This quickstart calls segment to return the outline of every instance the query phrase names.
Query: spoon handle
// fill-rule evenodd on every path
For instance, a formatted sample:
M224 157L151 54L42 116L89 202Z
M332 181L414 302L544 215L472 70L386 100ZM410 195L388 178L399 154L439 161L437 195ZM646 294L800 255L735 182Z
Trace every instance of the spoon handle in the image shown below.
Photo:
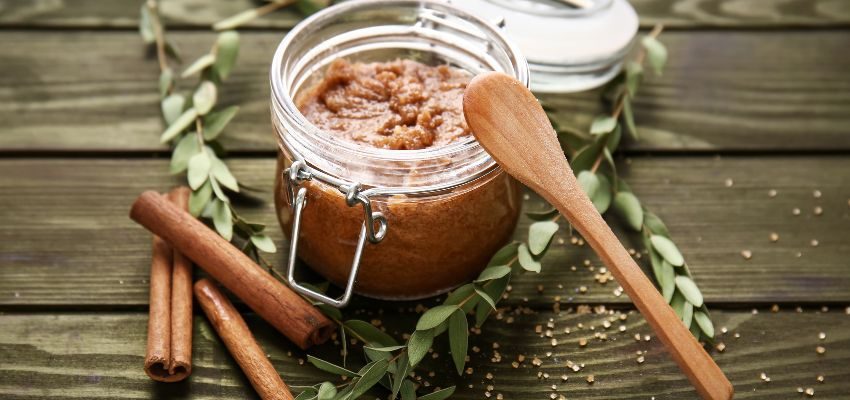
M661 340L666 346L673 358L704 399L732 399L733 387L718 366L699 343L650 281L611 230L573 176L569 174L561 190L549 191L538 191L566 217L597 253Z

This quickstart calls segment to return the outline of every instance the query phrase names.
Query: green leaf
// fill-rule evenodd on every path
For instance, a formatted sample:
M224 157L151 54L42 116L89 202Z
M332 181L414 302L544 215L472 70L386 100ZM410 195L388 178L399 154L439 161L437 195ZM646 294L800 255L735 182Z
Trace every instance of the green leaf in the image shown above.
M489 267L482 271L474 282L484 282L503 277L511 272L511 268L505 265L498 266Z
M713 324L711 320L705 312L701 311L696 311L694 314L694 319L698 325L700 329L705 336L709 338L714 338L715 333Z
M488 266L501 265L510 265L517 255L517 250L520 243L518 242L511 242L503 247L494 254L489 261Z
M198 115L194 107L191 107L183 112L162 134L159 141L162 143L168 142L191 125L195 120Z
M146 44L150 44L155 43L156 40L154 27L152 18L149 10L147 6L147 3L143 3L140 10L140 16L139 31L141 36L143 40Z
M588 197L592 198L600 187L599 180L595 173L586 170L579 172L577 178L579 185Z
M447 388L440 390L435 391L427 395L419 397L419 400L442 400L446 399L450 397L454 394L456 386L452 386Z
M182 59L179 51L176 45L170 41L171 40L166 39L164 45L166 55L171 57L179 63L182 63Z
M490 295L480 288L476 286L475 289L476 294L481 297L490 308L494 310L496 309L496 305L495 300L490 297Z
M662 285L662 278L666 280L664 268L665 270L665 263L672 270L673 267L664 261L651 246L649 239L644 237L645 245L648 250L651 262L651 265L655 279L665 300L669 303L675 290L669 290L668 292L664 292L664 285ZM675 289L675 283L671 286L674 289Z
M353 384L350 384L346 386L340 391L339 390L337 394L334 398L334 400L344 400L349 399L349 395L351 394L353 388Z
M269 236L262 234L259 235L252 235L250 239L253 244L259 249L265 252L270 253L276 253L276 247L273 241Z
M661 260L660 275L657 275L657 278L662 289L662 293L663 297L669 301L671 299L676 288L675 277L675 272L673 266L669 264L666 260Z
M210 176L209 180L211 184L213 192L218 199L224 202L229 202L229 199L223 191L220 186L217 180L214 176Z
M394 346L398 345L398 342L391 336L385 332L382 331L370 323L359 320L348 320L343 325L356 334L361 339L365 341L367 345L379 347Z
M578 150L572 158L571 158L569 163L574 173L577 174L582 171L591 169L594 164L601 153L606 143L604 140L598 140L593 143Z
M518 248L518 259L521 267L527 271L538 273L540 272L542 267L539 261L535 260L528 248L525 244L521 244Z
M393 375L392 387L391 388L392 394L391 399L396 399L398 394L402 387L403 383L406 379L410 370L410 366L408 357L407 352L403 352L399 357L396 362L397 366L397 370Z
M309 400L316 399L318 395L318 391L314 388L310 387L305 389L295 397L295 400Z
M551 210L542 211L526 212L525 215L531 219L537 221L550 220L559 214L558 210L554 208L550 209Z
M160 97L163 98L171 91L174 85L174 80L173 71L169 68L165 68L161 73L159 79L159 85Z
M610 180L604 174L598 174L597 177L599 182L599 186L595 194L591 199L592 202L599 213L602 214L606 212L611 205L612 191Z
M218 36L216 44L216 57L214 65L222 78L226 79L229 75L237 59L239 47L239 34L235 31L230 30L230 31L221 32Z
M606 148L603 148L603 157L610 167L613 174L616 176L616 164L614 161L612 153ZM619 132L620 130L618 127L617 131Z
M196 154L189 159L187 176L190 187L194 190L196 190L201 187L208 178L211 166L211 162L209 157L206 152L202 151Z
M172 152L172 156L170 164L170 173L175 174L182 172L188 168L189 161L192 157L200 152L200 148L197 137L194 133L191 132L183 136L178 142Z
M484 299L480 294L481 290L493 301L491 302L486 300L478 302L475 318L476 318L476 326L481 327L495 307L495 302L502 298L505 291L510 280L510 275L506 275L505 277L489 282L480 289L475 292L480 295L477 298Z
M380 381L387 372L388 366L388 360L381 359L370 363L363 367L358 373L360 376L353 385L351 393L345 398L350 399L357 399Z
M451 315L448 324L448 334L452 356L458 375L462 374L464 368L468 345L468 324L466 315L462 310L458 310Z
M400 392L402 400L416 400L416 391L414 383L412 381L405 379L401 387Z
M624 101L622 117L625 123L626 129L629 134L633 139L637 140L639 139L637 129L635 124L631 101L627 97Z
M206 113L203 120L204 123L203 136L205 140L210 141L215 139L219 136L226 126L235 116L239 110L239 106L230 106L219 111Z
M684 259L681 253L675 244L668 238L654 233L650 238L653 248L655 248L662 257L672 265L678 267L684 265Z
M319 388L318 393L318 400L331 400L335 397L337 393L337 389L332 383L328 382L323 382Z
M675 277L675 284L676 286L688 302L692 304L696 307L701 307L703 304L703 297L701 291L690 277L684 275L680 275Z
M229 205L221 200L214 200L213 203L214 206L213 211L213 220L214 226L220 235L225 239L229 241L231 240L233 232L232 212Z
M656 38L649 36L643 38L642 44L647 53L647 60L657 75L661 75L668 56L666 47L659 41Z
M217 182L223 186L235 192L239 192L239 186L236 179L223 161L216 157L212 157L210 173L215 177Z
M631 61L626 64L625 73L626 71L626 84L627 92L632 99L636 94L643 77L643 69L642 65L633 61Z
M317 308L323 313L330 318L337 320L342 320L343 317L340 309L334 307L323 303L318 302L314 302L313 305ZM339 331L343 339L345 338L345 329L340 329ZM346 347L344 340L339 340L343 343L343 347ZM343 360L343 365L345 365L345 357ZM343 356L346 357L345 353Z
M391 352L387 351L383 351L384 348L380 348L378 349L366 346L364 346L363 349L366 355L368 360L373 361L384 359L389 361L392 357Z
M248 9L225 19L217 22L213 25L213 29L217 31L229 30L235 28L260 16L261 15L258 11L258 9Z
M363 347L374 351L382 353L390 353L404 348L407 346L402 345L390 346L380 347L368 346L369 345Z
M616 119L611 116L604 115L595 117L591 125L590 133L596 135L612 132L617 125Z
M611 133L607 135L606 143L605 144L606 156L610 157L610 154L616 150L620 143L622 136L622 129L619 124L615 128ZM613 162L612 160L612 169L614 169Z
M214 203L213 201L209 201L205 206L201 213L200 212L200 217L207 219L212 219L213 217Z
M681 320L684 315L684 307L687 302L681 294L677 292L673 296L670 302L671 307Z
M189 202L189 210L192 215L196 217L200 215L208 203L211 197L212 193L212 188L209 180L197 190L192 191L190 195Z
M215 55L207 53L203 55L194 62L187 68L183 72L181 75L182 78L187 78L213 65L215 61Z
M652 234L664 236L669 237L670 235L669 231L661 219L656 215L650 212L645 212L644 219L644 223L649 230Z
M683 322L686 327L690 327L692 322L694 311L694 307L692 303L686 301L682 306L682 314L681 318Z
M433 342L433 331L429 330L422 331L418 330L411 335L408 341L408 351L409 363L413 368L422 360L427 353Z
M644 213L641 204L635 195L630 192L621 191L616 194L613 203L614 209L627 223L629 227L636 231L641 231L644 219Z
M217 100L217 89L215 84L208 80L204 80L199 85L193 95L193 105L199 115L206 115L213 107Z
M472 298L472 293L474 293L474 284L467 284L457 288L448 295L443 304L449 305L453 304L458 305L463 301L469 298ZM473 308L475 301L467 300L462 309L467 312Z
M448 319L449 316L454 312L460 308L456 305L447 305L443 304L430 309L421 316L417 324L416 329L417 331L428 330L436 327Z
M700 339L700 329L698 324L693 322L690 324L690 328L689 330L694 337L698 340Z
M169 125L173 124L182 114L185 103L185 98L179 94L172 94L161 101L161 111L165 122Z
M531 224L529 228L528 247L533 255L539 255L547 249L559 227L558 223L551 221L539 221Z
M316 357L308 354L307 359L312 365L321 370L327 372L337 375L341 376L345 376L351 378L358 377L359 374Z

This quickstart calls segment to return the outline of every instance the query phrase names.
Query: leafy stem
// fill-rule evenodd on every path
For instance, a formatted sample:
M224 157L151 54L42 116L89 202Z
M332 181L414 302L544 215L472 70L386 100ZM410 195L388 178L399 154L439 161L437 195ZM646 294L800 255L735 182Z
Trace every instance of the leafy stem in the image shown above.
M468 314L475 314L475 326L481 326L497 305L507 288L512 274L516 268L534 272L540 272L540 261L545 255L558 229L556 221L561 217L557 213L534 216L540 220L529 227L528 242L511 242L496 253L475 281L455 289L444 299L443 303L424 312L420 317L413 332L404 345L399 345L395 339L365 321L354 320L342 321L340 310L318 305L326 314L340 326L340 332L354 337L364 343L363 349L368 363L363 369L378 368L384 378L374 379L373 385L379 381L388 382L393 398L400 394L403 399L415 398L417 383L409 376L428 353L436 336L447 332L453 361L459 375L464 371L468 346ZM308 357L309 361L318 368L335 374L347 373L344 367L313 357ZM326 387L335 386L328 381L313 386L302 392L303 399L318 398L322 386ZM452 387L421 396L426 400L447 399L454 391ZM354 379L342 390L352 394L368 376L355 373ZM344 347L343 354L348 354Z
M141 8L139 31L144 42L155 47L160 72L159 83L161 113L167 126L160 138L162 143L170 143L173 147L170 168L173 174L184 173L192 190L189 207L192 214L207 219L222 237L237 244L246 253L259 260L259 251L272 253L276 251L274 243L264 232L265 225L249 222L240 216L229 197L239 193L242 186L221 157L225 150L217 139L240 109L236 106L216 108L220 95L221 85L229 76L236 62L239 50L239 34L232 30L220 32L209 52L203 55L183 70L180 78L199 77L190 93L178 93L178 80L169 64L170 59L179 62L180 58L174 46L168 41L159 13L158 0L146 0ZM290 3L275 2L262 7L252 18L267 14ZM247 22L250 18L242 18L241 23Z
M659 24L641 40L641 46L632 60L626 62L624 70L608 84L603 93L603 98L612 99L610 112L596 117L591 124L589 135L579 135L568 129L559 129L559 138L569 137L571 141L562 140L562 145L567 149L579 142L581 146L571 154L571 164L581 186L601 214L612 208L622 219L626 226L641 234L650 260L654 276L665 298L683 322L697 338L713 339L714 329L701 292L695 283L682 254L670 237L670 233L659 217L645 209L638 198L634 195L626 182L619 178L612 154L620 144L621 135L624 130L638 140L631 103L643 79L644 64L651 66L656 75L660 75L667 58L667 50L657 39L663 29Z
M158 4L156 0L147 0L143 7L147 7L149 14L151 17L151 23L155 40L155 45L158 63L159 63L160 71L163 72L169 69L166 53L165 46L164 29L159 17L158 8Z

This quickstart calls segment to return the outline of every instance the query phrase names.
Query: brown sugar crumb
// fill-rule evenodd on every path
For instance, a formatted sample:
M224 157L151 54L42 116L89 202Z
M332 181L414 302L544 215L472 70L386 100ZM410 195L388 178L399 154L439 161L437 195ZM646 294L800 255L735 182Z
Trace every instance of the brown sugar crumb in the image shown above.
M445 145L470 136L470 131L462 114L462 102L463 92L471 77L467 72L444 65L430 66L410 60L398 60L381 63L352 63L342 58L331 63L320 82L298 101L300 110L308 120L319 128L345 140L378 148L398 150L412 150Z

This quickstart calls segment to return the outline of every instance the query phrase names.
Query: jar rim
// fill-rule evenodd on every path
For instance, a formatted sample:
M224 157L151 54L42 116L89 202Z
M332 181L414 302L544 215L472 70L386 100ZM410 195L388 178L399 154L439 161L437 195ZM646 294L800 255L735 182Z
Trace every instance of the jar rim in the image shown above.
M414 150L395 150L379 148L342 140L312 124L299 110L295 101L295 93L300 87L294 88L284 69L293 60L286 60L291 56L290 51L300 39L314 31L314 27L344 14L362 10L366 11L384 6L418 6L424 10L435 10L447 13L473 23L481 32L477 38L491 45L500 46L510 61L513 75L525 85L529 85L528 64L515 43L507 39L502 30L489 22L452 4L450 0L352 0L337 4L322 10L299 23L282 39L273 56L270 73L272 112L273 119L285 119L292 122L300 131L301 136L317 142L319 148L332 148L343 151L353 157L362 157L379 162L410 162L425 161L461 155L465 153L483 153L490 165L477 173L461 177L445 184L446 189L457 187L459 179L464 183L473 181L484 175L500 168L483 149L473 136L447 145ZM287 135L280 134L280 143L282 147L289 147L284 136L292 136L292 131ZM395 193L401 188L392 188ZM413 26L408 29L417 29Z

